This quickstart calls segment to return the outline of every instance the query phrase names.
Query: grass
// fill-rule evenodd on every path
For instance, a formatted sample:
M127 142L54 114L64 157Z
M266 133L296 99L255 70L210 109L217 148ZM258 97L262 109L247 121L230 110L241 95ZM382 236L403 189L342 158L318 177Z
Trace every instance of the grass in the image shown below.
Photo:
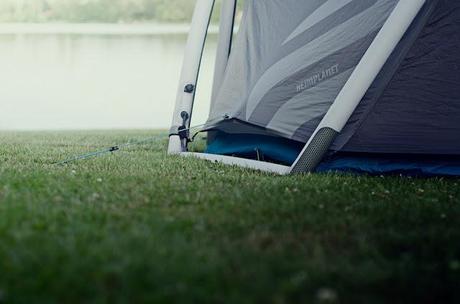
M328 174L281 177L189 159L165 156L166 137L160 134L158 141L95 159L59 166L52 163L69 156L124 142L131 138L140 139L153 134L146 131L115 131L117 132L0 133L0 303L135 303L144 302L209 303L401 303L459 302L460 294L460 191L458 179L416 179L397 177L374 177Z

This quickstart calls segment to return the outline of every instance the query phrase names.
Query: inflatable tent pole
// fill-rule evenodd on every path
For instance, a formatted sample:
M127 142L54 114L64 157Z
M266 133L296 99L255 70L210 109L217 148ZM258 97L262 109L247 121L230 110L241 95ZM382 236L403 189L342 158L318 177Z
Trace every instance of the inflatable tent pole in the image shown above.
M390 56L423 6L426 0L400 0L354 71L325 116L292 166L290 172L295 173L310 172L314 170L322 160L337 136L342 130Z
M203 49L214 3L214 0L198 0L196 6L189 36L186 47L186 51L175 108L172 126L170 132L170 136L168 150L168 154L176 154L185 157L192 157L199 158L215 162L219 162L230 165L235 165L247 168L284 175L289 172L290 167L265 162L226 156L205 154L206 153L191 153L187 152L187 138L180 134L181 128L188 130L190 123L191 114L193 107L194 96L196 83L198 76ZM225 0L222 4L222 16L220 32L219 49L216 60L216 73L214 81L214 93L220 85L228 62L228 57L231 47L231 39L233 34L234 18L236 6L236 0ZM193 89L192 93L186 92L191 90L193 85Z
M168 154L178 154L187 150L188 134L188 130L190 126L197 81L205 42L215 0L198 0L196 4L188 38L186 46L184 59L176 101L169 141Z

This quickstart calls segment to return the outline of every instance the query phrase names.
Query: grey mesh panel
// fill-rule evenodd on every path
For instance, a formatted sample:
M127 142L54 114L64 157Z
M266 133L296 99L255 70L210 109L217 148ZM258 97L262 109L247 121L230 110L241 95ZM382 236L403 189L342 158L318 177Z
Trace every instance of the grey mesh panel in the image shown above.
M293 137L297 130L308 122L324 115L346 81L350 71L355 67L398 1L394 0L248 0L245 5L245 14L229 62L222 86L212 107L209 120L214 122L225 115L256 125L268 128L288 138ZM316 86L320 87L324 95L318 96ZM320 75L320 81L308 81ZM291 116L293 109L299 111Z
M305 151L301 154L299 159L297 161L293 166L291 173L305 173L314 171L319 164L323 159L327 152L330 146L337 136L338 132L330 128L322 128L317 132Z

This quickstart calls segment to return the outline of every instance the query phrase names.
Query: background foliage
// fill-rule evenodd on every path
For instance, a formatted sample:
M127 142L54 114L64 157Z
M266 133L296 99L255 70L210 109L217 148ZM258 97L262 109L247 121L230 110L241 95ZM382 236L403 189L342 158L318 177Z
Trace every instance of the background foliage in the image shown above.
M69 22L80 23L93 22L116 23L147 22L157 21L158 22L186 22L191 18L196 0L0 0L0 22ZM221 0L217 2L217 10L219 8ZM214 20L219 16L216 13Z

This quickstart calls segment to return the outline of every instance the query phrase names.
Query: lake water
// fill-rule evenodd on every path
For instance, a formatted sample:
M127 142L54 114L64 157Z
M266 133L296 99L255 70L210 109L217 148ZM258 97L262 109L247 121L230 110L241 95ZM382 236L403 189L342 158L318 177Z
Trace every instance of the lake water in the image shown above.
M0 25L0 129L25 129L29 130L60 129L169 128L172 116L186 39L187 26L129 25ZM196 125L205 121L208 114L216 45L215 35L211 35L204 54L192 124Z

